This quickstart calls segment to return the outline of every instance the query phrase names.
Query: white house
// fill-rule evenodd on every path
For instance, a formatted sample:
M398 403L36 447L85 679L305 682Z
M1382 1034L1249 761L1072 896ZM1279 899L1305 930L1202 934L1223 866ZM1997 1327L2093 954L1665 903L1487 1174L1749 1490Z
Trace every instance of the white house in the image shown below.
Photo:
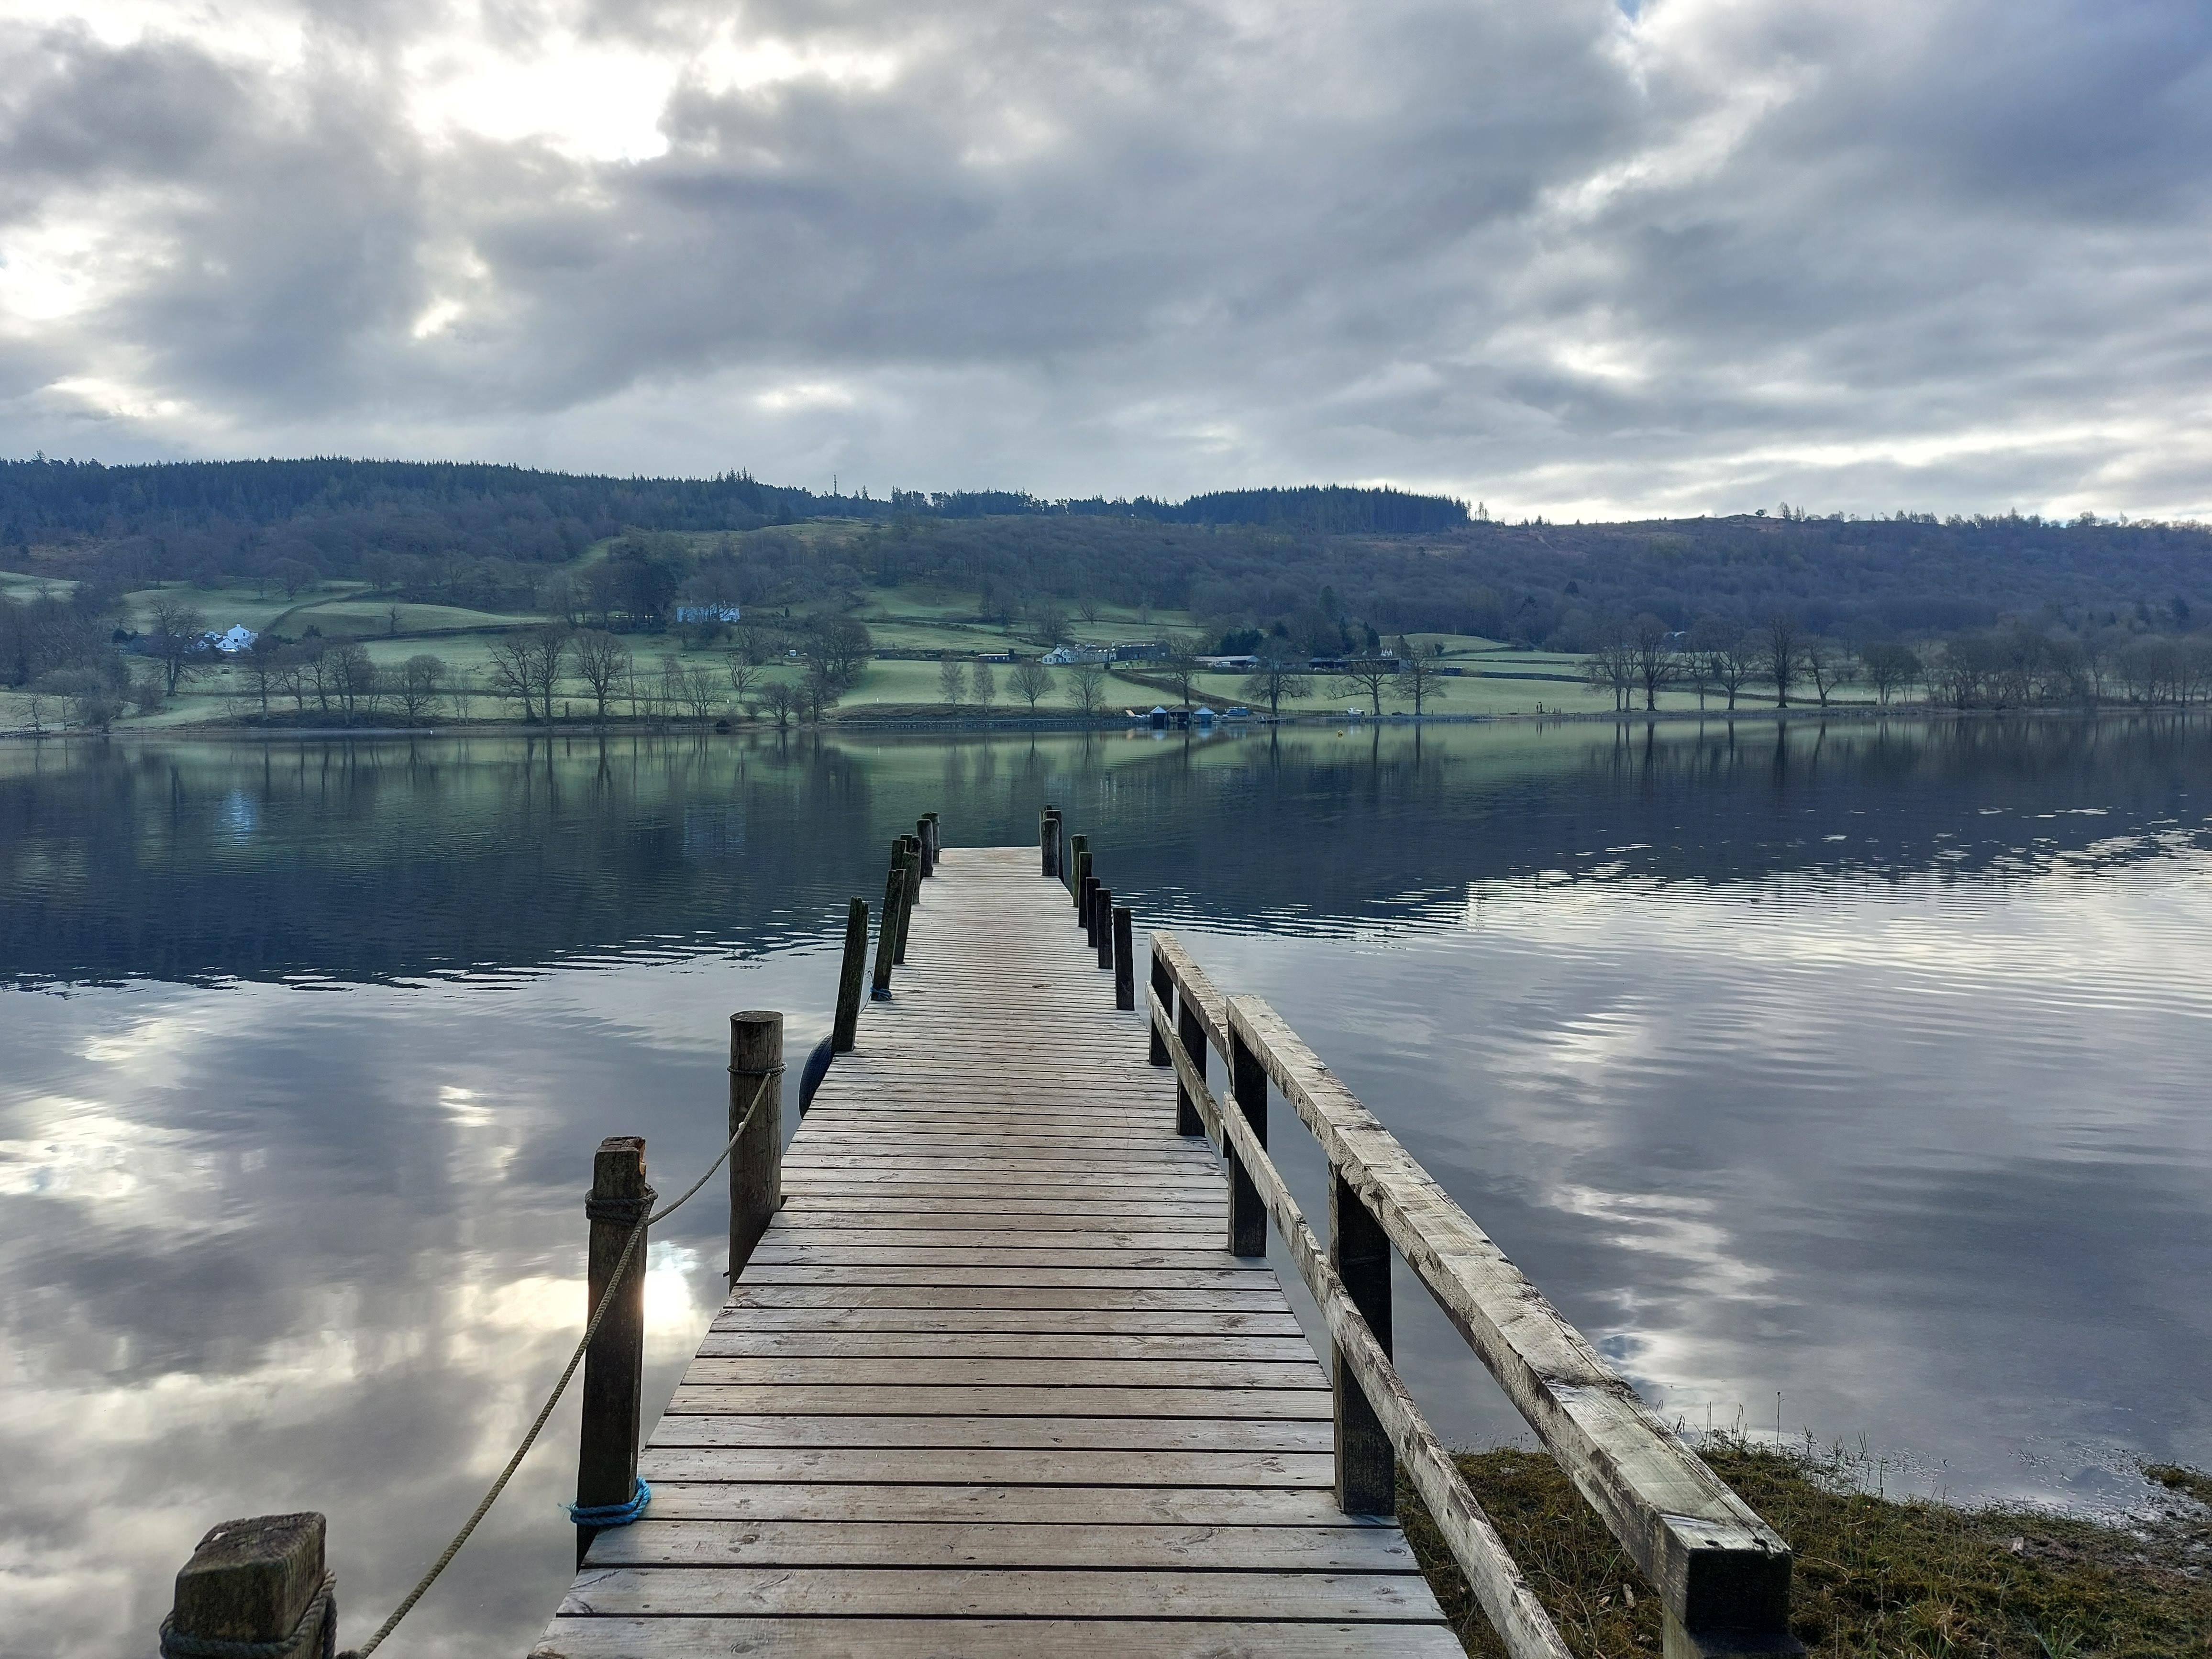
M742 619L741 607L734 605L679 605L675 609L675 619L679 623L706 623L716 622L732 624Z
M203 636L210 647L227 654L234 654L250 648L258 637L258 633L235 623L228 630L219 633L211 630Z

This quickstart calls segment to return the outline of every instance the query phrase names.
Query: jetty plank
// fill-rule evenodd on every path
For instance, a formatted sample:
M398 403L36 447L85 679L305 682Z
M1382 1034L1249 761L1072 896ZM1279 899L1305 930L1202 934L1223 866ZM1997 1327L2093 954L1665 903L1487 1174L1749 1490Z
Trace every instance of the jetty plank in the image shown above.
M1395 1524L1340 1513L1334 1502L1329 1379L1266 1264L1228 1253L1224 1183L1212 1147L1176 1133L1175 1078L1147 1062L1146 1017L1114 1010L1114 975L1099 972L1059 882L1038 875L1036 848L952 848L921 889L890 1003L871 1003L782 1158L783 1199L639 1459L655 1495L643 1522L600 1534L534 1659L659 1659L712 1654L924 1656L1455 1654L1460 1650Z

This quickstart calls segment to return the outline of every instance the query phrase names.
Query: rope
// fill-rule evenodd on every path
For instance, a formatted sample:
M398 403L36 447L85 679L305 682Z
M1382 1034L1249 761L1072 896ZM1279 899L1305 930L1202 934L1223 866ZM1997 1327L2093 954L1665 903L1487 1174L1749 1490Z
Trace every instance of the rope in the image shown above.
M368 1659L439 1577L495 1503L535 1442L582 1360L615 1298L611 1294L603 1297L564 1371L511 1458L464 1525L418 1583L378 1630L359 1649L337 1656L336 1659ZM779 1065L759 1074L760 1080L735 1133L702 1176L675 1201L635 1224L607 1281L610 1285L619 1284L646 1228L671 1216L700 1190L729 1157L764 1098L770 1083L781 1077L784 1068ZM260 1655L206 1655L204 1659L264 1659ZM265 1659L290 1659L281 1650Z
M331 1659L335 1638L334 1573L326 1571L316 1593L288 1636L276 1640L255 1642L191 1636L173 1630L173 1613L164 1618L160 1629L161 1659L301 1659L312 1640L319 1659Z
M632 1498L627 1503L598 1506L565 1505L571 1519L575 1524L605 1529L629 1525L642 1516L652 1498L652 1488L644 1480L635 1477L635 1489Z

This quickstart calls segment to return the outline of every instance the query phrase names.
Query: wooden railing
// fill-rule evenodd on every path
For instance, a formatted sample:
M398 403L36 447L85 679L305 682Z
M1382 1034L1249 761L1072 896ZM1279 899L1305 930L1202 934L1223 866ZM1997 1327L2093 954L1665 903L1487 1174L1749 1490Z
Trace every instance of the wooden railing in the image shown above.
M1802 1653L1788 1630L1791 1553L1782 1540L1673 1432L1262 1000L1221 995L1170 933L1151 934L1150 1058L1176 1072L1179 1132L1210 1135L1228 1164L1228 1247L1238 1255L1264 1255L1270 1215L1316 1301L1332 1339L1338 1503L1348 1513L1389 1513L1401 1464L1514 1659L1559 1659L1569 1651L1391 1361L1390 1273L1394 1246L1656 1590L1665 1609L1666 1659ZM1267 1152L1270 1083L1319 1141L1330 1169L1330 1238L1325 1249L1296 1205ZM1210 1082L1209 1049L1228 1065L1231 1103L1224 1109Z

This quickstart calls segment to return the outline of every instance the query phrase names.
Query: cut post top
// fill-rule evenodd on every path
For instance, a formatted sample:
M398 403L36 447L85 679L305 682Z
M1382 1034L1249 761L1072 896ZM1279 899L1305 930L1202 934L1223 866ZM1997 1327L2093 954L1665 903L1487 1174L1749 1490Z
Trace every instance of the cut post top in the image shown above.
M229 1520L209 1530L176 1579L171 1625L178 1633L207 1640L274 1643L291 1635L321 1586L325 1573L326 1519L320 1512L303 1512Z

